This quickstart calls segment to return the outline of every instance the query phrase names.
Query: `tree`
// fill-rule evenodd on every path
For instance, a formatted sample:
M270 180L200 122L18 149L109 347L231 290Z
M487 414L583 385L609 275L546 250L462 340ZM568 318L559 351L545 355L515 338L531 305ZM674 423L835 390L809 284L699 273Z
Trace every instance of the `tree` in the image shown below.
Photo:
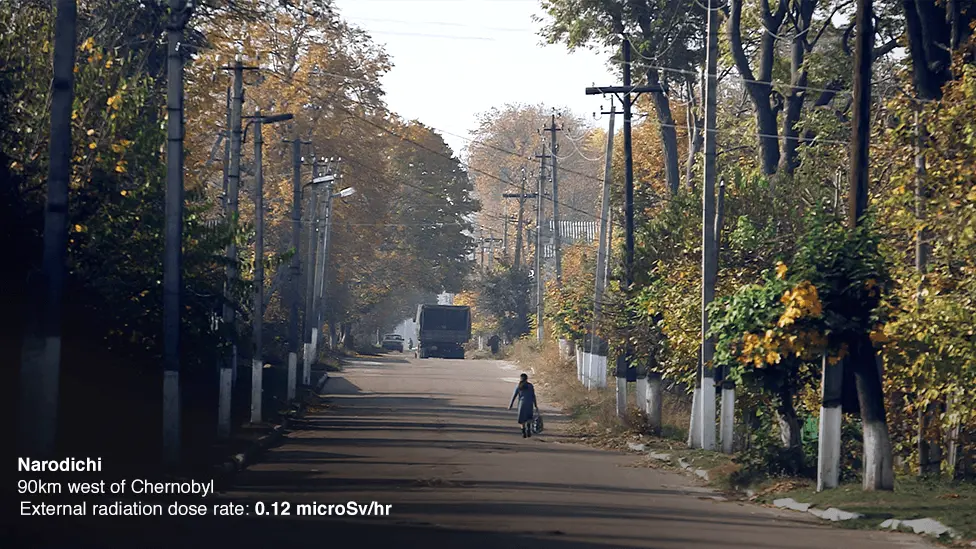
M700 4L691 0L634 1L600 0L581 2L569 0L546 0L541 4L548 17L540 34L551 44L562 42L572 51L580 47L611 47L617 52L624 36L630 37L637 55L633 62L635 67L644 71L649 86L660 87L663 91L650 93L656 116L660 137L667 187L675 194L680 186L679 156L676 126L671 104L671 99L687 91L687 101L695 101L693 89L697 82L697 72L704 60L703 33L705 13ZM692 158L699 149L702 141L694 139L689 154ZM701 117L695 117L693 127L701 128ZM686 183L690 186L692 182L689 174ZM622 61L614 57L615 64Z

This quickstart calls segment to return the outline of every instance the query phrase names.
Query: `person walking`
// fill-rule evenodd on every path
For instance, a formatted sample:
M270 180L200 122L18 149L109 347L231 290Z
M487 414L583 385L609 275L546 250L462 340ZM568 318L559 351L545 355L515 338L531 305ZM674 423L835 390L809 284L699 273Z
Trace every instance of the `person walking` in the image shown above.
M523 438L531 437L531 424L534 417L533 410L538 413L538 406L533 384L529 383L527 374L523 373L513 395L509 408L510 410L518 397L518 423L520 424Z

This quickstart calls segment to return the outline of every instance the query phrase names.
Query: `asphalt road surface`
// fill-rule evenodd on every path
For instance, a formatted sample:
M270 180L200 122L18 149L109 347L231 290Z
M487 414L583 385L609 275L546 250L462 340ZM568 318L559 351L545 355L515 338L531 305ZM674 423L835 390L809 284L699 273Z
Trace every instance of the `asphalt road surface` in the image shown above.
M238 476L233 490L219 494L208 503L235 501L250 513L245 517L120 518L104 521L88 518L55 528L39 528L45 519L34 518L34 533L18 538L11 547L229 547L373 547L582 549L587 548L786 548L877 549L899 547L934 547L916 536L870 531L847 530L825 526L812 516L715 499L714 494L681 474L633 466L636 456L583 447L560 433L567 423L547 407L544 389L537 387L547 427L545 433L523 440L513 411L506 410L520 371L500 361L417 359L396 353L384 357L354 360L326 383L327 407L314 411L260 462ZM315 503L314 508L327 512L329 504L381 505L387 516L335 516L296 516L299 505ZM266 516L255 516L262 505Z

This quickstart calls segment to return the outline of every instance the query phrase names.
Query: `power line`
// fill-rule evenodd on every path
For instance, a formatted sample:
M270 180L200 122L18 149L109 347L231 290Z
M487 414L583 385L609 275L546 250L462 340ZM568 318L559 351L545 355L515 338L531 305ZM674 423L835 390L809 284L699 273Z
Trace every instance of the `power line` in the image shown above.
M440 151L437 151L357 114L343 106L335 105L337 109L403 141L408 142L417 147L431 153L457 162L471 171L500 182L515 189L515 184L507 181L497 176L474 167L452 156L447 155ZM312 97L321 98L308 87L294 80L287 80L281 75L273 71L269 71L270 74L287 84L301 88ZM559 201L559 205L597 220L600 216ZM487 145L500 151L517 156L521 158L520 154L493 146ZM596 179L595 177L568 170L563 170L568 172ZM350 99L354 103L369 107L374 106ZM379 107L388 112L393 113L384 107Z

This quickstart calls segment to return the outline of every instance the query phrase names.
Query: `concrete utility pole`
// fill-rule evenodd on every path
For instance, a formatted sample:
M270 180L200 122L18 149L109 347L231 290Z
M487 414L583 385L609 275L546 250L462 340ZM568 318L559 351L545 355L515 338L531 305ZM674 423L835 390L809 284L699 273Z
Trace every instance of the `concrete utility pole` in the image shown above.
M287 398L290 402L295 399L297 386L297 365L299 345L299 281L301 272L299 251L300 245L301 221L301 170L302 160L301 149L302 141L296 132L291 142L293 171L292 237L293 254L290 265L290 318L288 334L289 344L287 379Z
M314 188L310 194L310 207L308 211L308 239L305 262L307 267L305 273L306 283L302 333L304 341L303 358L302 383L309 386L310 370L313 358L311 350L312 340L311 313L314 301L314 284L317 261L317 232L321 217L319 210L318 191ZM312 171L313 180L319 176L319 158L313 154Z
M706 450L714 450L716 437L715 414L715 387L712 363L714 355L714 341L706 335L710 326L707 312L707 308L713 300L717 275L715 247L715 194L716 172L716 148L715 131L716 125L717 59L718 51L717 40L718 24L717 1L708 0L708 28L707 67L705 103L704 170L703 202L702 267L701 342L702 340L700 415L698 440L696 446Z
M282 114L263 117L259 108L255 108L255 115L251 118L255 128L254 147L255 175L254 203L255 207L255 223L254 294L253 317L252 321L253 333L251 423L260 423L262 419L263 371L263 352L264 276L264 217L262 152L263 142L263 125L292 119L292 114Z
M255 226L256 234L255 238L253 312L252 326L253 332L251 419L251 423L260 423L262 419L263 371L263 354L262 341L263 323L264 257L263 234L264 226L263 181L262 152L263 139L262 134L262 122L260 108L255 108L254 123L255 136L254 141L255 180L254 196L255 214Z
M180 364L180 341L182 273L182 230L184 199L183 102L183 33L193 5L185 5L184 0L169 0L167 79L167 176L165 207L165 231L163 288L164 300L163 314L164 336L163 360L164 364L163 391L163 456L165 464L174 465L180 460L181 446L179 378Z
M221 68L233 71L233 78L230 121L229 158L227 173L226 209L225 213L235 235L239 225L239 205L240 171L242 141L243 91L243 74L245 70L257 70L257 67L244 67L241 56L237 54L234 65ZM229 327L231 335L231 345L230 354L221 368L221 392L227 391L227 396L221 398L221 402L226 401L227 410L226 431L229 436L230 389L225 387L225 376L230 376L230 387L236 384L237 374L237 337L236 312L232 304L234 298L233 291L238 275L237 269L238 255L236 240L232 239L227 247L226 254L228 264L226 270L225 297L226 301L223 313L223 322ZM222 432L226 427L218 427Z
M597 87L590 87L585 90L586 95L619 94L618 98L622 101L624 109L625 196L626 253L625 258L626 286L628 293L633 282L634 238L634 203L632 143L632 103L642 93L663 91L658 86L631 86L631 45L629 39L624 38L622 44L623 66L623 86ZM617 413L621 416L625 413L627 373L630 367L632 350L628 348L617 359L616 369L617 385Z
M333 193L334 181L341 179L337 165L332 172L332 178L326 182L326 207L325 224L323 236L322 257L322 267L318 273L319 277L317 288L315 324L316 337L324 322L326 292L328 285L328 259L331 241L330 236L334 198L348 196L352 193L352 189L346 189L338 193ZM317 343L313 343L313 351L318 352ZM341 163L341 157L336 161Z
M218 431L218 438L223 439L229 438L230 432L232 401L232 380L231 361L225 355L219 358ZM232 105L233 101L233 93L232 88L228 88L226 110L226 122L223 165L223 190L222 203L225 221L229 224L233 223L229 207L229 180L231 137L231 130L234 126L234 122ZM224 303L221 320L225 329L233 324L228 324L228 311L233 311L230 302L232 298L228 276L224 286ZM225 270L225 276L232 268L229 264Z
M600 221L598 251L596 265L594 303L594 318L590 336L589 349L584 353L583 370L580 375L581 380L587 388L591 388L595 383L602 384L606 379L606 370L607 359L606 354L602 352L602 340L598 334L598 329L602 314L602 301L607 279L608 250L610 244L608 235L611 197L613 138L614 134L614 125L616 113L615 106L611 97L610 117L609 123L605 156L605 165L602 200L602 210Z
M518 198L519 208L516 223L516 239L514 261L514 265L516 269L521 269L522 247L522 240L524 220L524 211L525 199L538 198L538 193L525 193L527 178L525 168L522 168L521 187L519 193L502 193L503 198Z
M557 153L558 147L556 139L556 132L562 129L556 127L556 117L554 113L551 117L551 124L545 130L551 133L550 142L551 170L552 188L553 214L553 244L554 248L556 280L557 286L561 285L562 274L561 253L561 232L559 212L558 189Z
M75 0L58 0L56 6L52 91L50 111L50 132L48 177L43 239L43 257L39 281L29 289L34 302L29 304L26 313L29 319L22 349L20 406L17 439L21 443L22 455L40 458L53 458L56 446L61 353L61 331L64 276L67 251L69 185L72 153L71 134L71 118L74 93L74 68L77 37L77 8Z
M480 265L484 270L485 264L485 246L484 227L480 227L480 232L479 246L480 252Z
M543 154L537 156L541 161L537 194L536 238L535 249L536 303L537 325L537 342L541 344L544 339L544 295L543 264L542 257L544 253L544 247L542 237L544 185L545 177L545 156L543 148Z

